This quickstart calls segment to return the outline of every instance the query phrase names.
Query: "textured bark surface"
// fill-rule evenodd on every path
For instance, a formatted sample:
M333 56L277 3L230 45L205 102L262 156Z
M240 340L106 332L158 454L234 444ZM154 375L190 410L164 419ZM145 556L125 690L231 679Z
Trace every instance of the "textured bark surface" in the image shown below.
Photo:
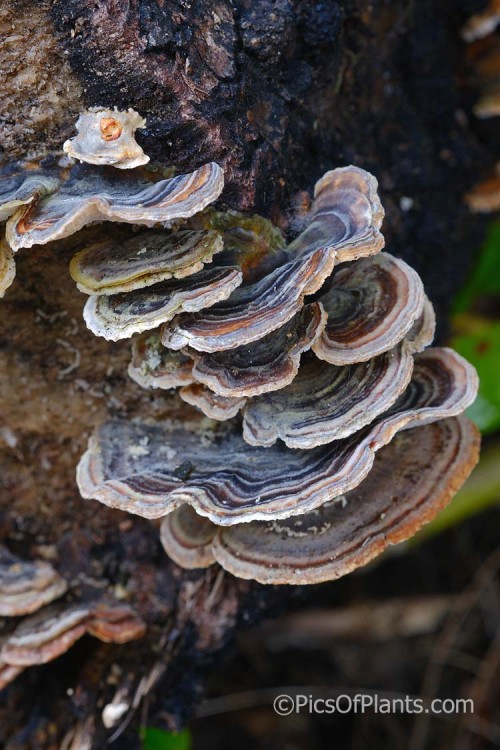
M139 139L152 158L188 171L213 158L225 168L227 186L220 205L259 212L293 232L293 211L304 207L306 191L326 169L351 163L370 169L379 179L387 217L384 228L389 251L408 260L419 270L444 324L453 293L459 286L481 240L482 224L464 209L462 195L490 166L489 148L476 137L459 86L464 50L458 31L468 12L485 3L461 0L328 0L320 4L306 0L28 0L6 4L0 16L10 40L0 54L0 69L8 73L2 94L1 133L5 159L56 149L72 131L72 114L80 107L94 105L133 107L149 120ZM147 639L125 647L108 646L86 638L56 663L27 671L0 699L0 743L9 748L58 748L65 736L69 747L104 747L108 732L101 723L102 709L122 687L127 703L147 690L138 682L152 671L161 685L128 716L131 720L118 747L136 747L138 719L145 717L157 726L179 727L193 715L206 676L239 628L292 603L295 591L260 587L216 573L184 573L170 563L160 549L155 526L78 498L73 471L92 427L109 415L188 419L193 412L167 395L143 391L126 377L129 343L110 344L86 331L81 315L84 299L68 276L67 264L80 237L19 253L17 279L0 305L0 536L21 557L47 557L71 581L68 602L100 587L132 603L149 624ZM25 59L27 49L32 50L25 69L15 72L14 57ZM84 734L93 735L93 745L83 745ZM94 238L103 228L84 230Z
M82 88L76 75L72 72L65 51L57 40L49 13L49 3L44 1L37 3L26 0L5 0L0 6L0 36L2 40L0 55L2 83L0 91L0 152L6 159L41 154L52 148L60 148L63 135L71 128L82 105Z

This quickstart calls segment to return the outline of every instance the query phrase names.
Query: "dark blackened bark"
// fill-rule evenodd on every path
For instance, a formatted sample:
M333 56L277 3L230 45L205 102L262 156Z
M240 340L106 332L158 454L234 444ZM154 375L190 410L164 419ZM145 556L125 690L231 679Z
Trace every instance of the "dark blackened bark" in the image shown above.
M452 294L462 279L475 244L474 227L461 201L465 190L489 164L488 153L481 152L471 134L457 85L464 47L459 38L460 25L477 2L410 0L404 3L387 0L329 0L317 4L306 0L137 0L94 3L89 0L56 0L52 15L73 68L83 85L87 104L133 106L149 119L143 145L156 158L186 171L211 158L223 164L228 181L223 201L231 207L257 211L282 222L300 191L308 188L327 168L353 163L373 171L379 179L388 217L385 228L390 249L413 263L423 275L440 312L445 313ZM434 268L439 257L439 274Z

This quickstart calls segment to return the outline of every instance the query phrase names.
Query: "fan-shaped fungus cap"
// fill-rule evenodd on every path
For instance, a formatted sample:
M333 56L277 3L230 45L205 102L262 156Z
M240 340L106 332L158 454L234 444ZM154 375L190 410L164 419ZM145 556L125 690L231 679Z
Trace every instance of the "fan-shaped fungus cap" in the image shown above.
M86 294L109 295L143 288L170 278L180 279L202 270L204 265L211 262L214 255L223 249L222 237L215 232L181 231L177 232L155 231L148 231L132 237L125 242L106 240L86 247L75 255L70 264L70 274L77 283L78 289Z
M134 134L137 129L145 127L147 121L131 108L125 111L95 107L89 109L81 114L76 124L78 135L63 144L63 150L70 156L86 163L105 166L111 165L120 169L128 169L143 165L148 162L149 158L135 140Z
M67 582L54 569L49 563L42 561L26 562L13 555L4 547L0 545L0 616L7 617L18 616L31 613L64 594L67 589Z
M192 425L174 429L157 426L116 421L105 424L94 434L77 470L77 481L82 496L148 518L158 518L186 502L219 525L229 525L244 521L286 517L307 512L356 487L371 469L376 452L390 441L399 430L461 413L472 401L477 393L477 377L474 368L453 351L446 349L432 349L417 355L412 381L393 407L369 426L359 432L325 446L305 451L293 451L279 445L267 448L249 446L238 434L224 429L211 440L201 439Z
M61 182L58 171L53 168L41 169L37 162L16 162L0 169L0 221L7 219L22 207L35 201L45 195L55 192L58 188Z
M408 385L413 371L413 358L404 344L367 362L340 367L329 365L315 358L303 363L296 378L286 387L251 400L244 409L243 438L252 445L271 446L279 438L290 448L308 449L346 437L372 422L375 418L389 409Z
M256 282L244 283L226 302L216 305L208 312L178 317L164 328L162 340L167 347L177 350L188 346L198 351L209 352L223 351L252 343L284 325L302 308L305 295L316 293L332 271L336 260L345 261L378 252L383 245L383 238L379 231L383 213L376 191L377 183L373 175L353 167L330 171L317 183L310 224L287 248L281 265Z
M175 350L189 347L202 352L217 352L248 345L260 339L284 325L302 308L305 294L314 294L331 272L334 264L334 255L325 250L317 250L312 254L283 265L253 284L243 284L226 302L218 304L208 311L191 315L178 316L162 328L162 341L164 345Z
M477 395L479 381L476 370L471 364L452 349L441 347L427 349L414 355L414 370L409 386L394 405L383 417L387 419L407 411L414 411L406 425L401 425L399 429L405 429L460 414L473 403Z
M5 662L14 666L29 666L49 662L64 653L78 640L86 633L86 621L89 615L89 607L85 605L54 607L41 611L22 621L16 629L5 641L0 652L0 658Z
M14 254L7 243L3 240L0 240L0 298L4 296L6 290L10 287L14 280L16 275L16 270Z
M227 299L242 282L242 274L237 268L225 267L212 267L203 270L186 279L170 279L145 289L138 289L109 296L91 295L85 305L83 315L88 328L96 335L115 341L152 329L183 311L194 311L209 307L221 300Z
M417 353L421 351L431 344L434 338L436 325L436 319L433 306L429 299L425 297L423 310L421 314L417 319L405 337L405 343L408 349L413 353Z
M201 167L192 173L154 182L149 181L151 176L141 171L142 176L137 176L135 172L118 174L110 168L97 169L84 165L73 167L67 180L56 193L21 208L7 222L7 240L14 250L48 242L69 236L91 222L112 221L151 226L156 223L167 224L175 219L190 217L217 199L223 188L223 170L213 162Z
M43 610L23 620L19 626L3 641L0 651L0 679L2 679L2 665L19 668L47 663L63 654L78 640L87 633L105 642L124 643L142 637L145 632L145 625L130 606L116 602L96 601L83 604L53 606ZM16 675L4 675L13 679Z
M134 611L130 606L117 602L100 602L92 608L91 616L87 624L87 633L92 636L104 642L122 644L143 637L146 631L146 626L144 622Z
M462 35L465 41L471 42L484 37L493 32L500 21L500 0L489 0L486 9L475 14L467 21L462 31Z
M148 331L134 338L132 346L132 359L128 368L128 375L143 388L152 388L169 389L191 384L195 380L192 373L193 365L193 359L182 352L176 352L165 348L161 343L159 333Z
M449 502L468 476L477 462L479 450L479 432L470 420L460 417L437 422L397 436L392 443L381 450L369 475L357 488L309 513L282 521L254 522L221 528L198 516L189 508L183 506L162 521L161 539L167 554L183 568L204 567L216 562L235 576L256 580L264 584L312 584L339 578L366 564L379 555L390 545L399 543L412 536L426 523L433 519Z
M288 248L289 252L300 252L315 245L319 247L329 243L336 252L336 259L338 263L350 261L375 254L384 247L385 241L380 231L384 216L384 211L378 195L378 183L375 177L365 170L352 166L327 171L317 182L314 189L314 200L311 210L312 222Z
M218 352L211 354L202 354L192 351L192 356L195 363L192 372L195 379L204 384L216 393L228 397L249 397L280 389L289 384L297 374L302 353L309 349L321 333L326 323L326 316L320 303L313 303L306 306L281 328L265 337L245 346L238 347L227 352Z
M214 524L208 519L201 516L189 505L184 505L165 517L162 522L160 534L163 547L171 559L182 567L188 569L205 568L216 562L213 550L213 541L219 527Z
M404 262L386 253L381 253L374 257L363 259L354 264L338 269L334 272L329 291L319 297L329 317L325 329L313 347L315 354L321 359L336 365L345 365L365 361L391 349L403 339L422 312L425 297L422 281L416 272Z
M229 397L220 395L212 391L207 387L199 383L195 383L182 387L179 392L181 399L187 403L196 407L208 417L220 421L224 421L235 417L244 406L246 402L245 398Z

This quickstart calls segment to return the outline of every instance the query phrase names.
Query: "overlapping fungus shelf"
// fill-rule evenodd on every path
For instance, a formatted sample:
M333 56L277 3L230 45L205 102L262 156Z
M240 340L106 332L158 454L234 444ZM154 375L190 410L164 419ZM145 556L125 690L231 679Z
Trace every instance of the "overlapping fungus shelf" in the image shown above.
M289 223L303 230L287 237L266 218L213 208L224 184L222 169L212 162L184 175L170 176L158 165L144 167L148 159L134 137L146 122L133 110L94 108L80 115L76 136L63 145L68 157L5 166L0 174L0 217L7 220L7 243L0 244L0 296L15 279L14 251L69 236L90 223L101 222L97 240L77 242L69 272L87 298L83 316L91 332L110 340L131 338L130 377L138 388L155 389L156 410L133 420L116 419L97 425L76 472L83 503L98 502L134 516L162 520L161 529L142 521L177 564L190 569L218 564L231 574L268 584L315 583L343 576L414 533L446 505L477 462L479 440L476 428L462 414L478 392L476 371L452 349L433 347L435 314L419 275L406 263L385 251L381 228L384 214L375 177L354 166L330 170L317 181L309 211ZM145 637L146 623L131 603L115 600L113 591L87 591L92 579L75 586L67 557L58 567L29 555L20 559L6 547L0 549L0 615L23 618L6 629L0 647L0 687L8 683L27 667L57 658L86 633L111 644ZM475 38L497 20L494 2L486 13L473 18L463 34ZM176 400L189 403L169 418L172 401L160 391L177 391ZM117 235L109 221L132 225Z
M99 499L104 504L149 518L162 517L184 503L189 503L203 515L222 525L230 525L245 520L280 518L302 514L357 486L371 469L376 452L391 441L396 432L461 413L474 399L477 387L476 371L461 357L448 349L432 349L419 355L410 385L394 405L370 424L345 438L333 440L323 446L295 451L278 444L269 448L251 446L239 435L239 425L235 422L233 431L213 429L212 439L200 436L200 430L180 426L173 430L163 426L114 421L103 425L90 440L89 448L78 466L77 479L82 497Z
M164 518L161 529L161 540L168 555L184 568L201 568L217 563L233 575L253 579L265 584L311 584L338 578L365 564L380 554L390 545L399 543L410 537L444 508L462 484L476 463L479 449L479 433L468 419L461 417L440 421L399 435L377 455L372 470L358 487L305 514L278 521L257 521L222 527L199 515L189 505L184 505Z
M357 168L343 168L328 173L317 184L309 224L301 234L286 247L280 263L276 268L258 280L243 283L228 300L200 313L177 317L163 328L162 342L169 348L178 349L188 346L202 352L223 351L251 343L276 330L290 320L303 306L305 296L315 294L331 274L336 263L344 262L377 253L383 245L383 238L379 230L382 222L383 212L376 191L376 182L371 175Z
M70 272L80 291L90 295L110 295L150 286L161 281L173 278L180 279L202 270L204 265L211 262L214 255L223 249L222 237L216 231L198 232L189 230L180 232L151 231L134 235L128 241L107 240L86 247L74 256L70 264Z
M223 171L214 163L209 163L190 174L154 181L154 173L144 170L120 173L110 167L97 168L86 164L74 166L68 170L64 180L58 184L50 176L37 178L25 169L15 176L15 191L12 177L0 178L1 211L9 210L22 199L23 205L12 213L7 223L6 236L13 251L67 237L92 222L110 221L151 226L156 223L167 224L173 220L188 217L200 210L218 197L223 187Z

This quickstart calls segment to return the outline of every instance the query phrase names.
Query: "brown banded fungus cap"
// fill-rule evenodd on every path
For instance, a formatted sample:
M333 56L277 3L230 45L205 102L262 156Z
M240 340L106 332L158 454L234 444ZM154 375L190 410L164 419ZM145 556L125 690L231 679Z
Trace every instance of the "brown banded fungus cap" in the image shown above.
M22 668L49 662L67 652L83 635L88 634L108 643L125 643L143 636L146 631L145 624L130 606L117 602L96 601L69 605L54 605L24 619L16 629L4 639L0 649L0 680L11 681ZM8 673L8 667L15 669Z
M21 560L0 544L0 617L11 617L29 614L63 595L67 589L67 584L64 578L58 574L50 564L44 561L38 561L29 562Z
M48 195L55 192L61 183L61 172L52 166L44 168L37 162L24 161L5 166L0 169L0 221L4 221L21 208L38 200L44 195Z
M500 116L500 80L498 89L490 91L482 95L474 107L474 114L481 119L486 119Z
M226 527L219 527L197 514L188 506L183 506L164 518L161 529L161 540L168 555L181 566L187 568L205 567L216 562L233 575L267 584L311 584L339 578L366 564L391 545L402 542L431 520L447 505L477 462L479 450L479 433L471 421L463 417L440 421L399 435L377 455L371 472L358 487L310 512L281 521L257 521Z
M478 98L473 107L474 114L482 120L500 115L500 41L497 35L493 35L489 38L469 49L470 84L479 94Z
M10 218L7 224L7 239L13 250L45 243L71 235L86 225L94 222L109 221L151 226L157 223L167 225L175 219L186 218L203 209L219 196L223 188L223 173L220 167L213 162L203 166L192 173L152 182L152 173L141 170L119 173L109 167L98 168L85 165L78 165L72 168L68 178L56 192L18 209Z
M477 213L492 213L500 210L500 175L495 174L477 185L465 196L465 200L470 210Z
M326 324L327 317L320 302L307 305L282 327L276 331L252 343L227 351L204 354L189 350L195 363L192 372L195 379L220 395L228 397L248 397L283 388L293 380L299 369L301 355L310 348L321 334Z
M113 166L120 169L129 169L146 164L150 159L135 140L134 134L137 129L145 127L147 121L131 108L126 111L93 107L81 114L76 124L78 135L64 143L63 150L70 156L83 162L104 166Z
M314 200L311 210L312 220L310 224L289 247L289 251L299 252L306 246L317 243L322 247L328 239L336 253L336 259L339 263L373 255L384 247L385 241L380 231L384 217L384 211L378 195L378 183L375 177L365 170L352 166L327 171L316 183L314 190Z
M386 253L380 253L374 256L335 270L328 292L319 297L328 317L326 328L312 349L319 358L334 365L345 365L365 361L391 349L403 339L423 310L425 296L422 282L417 273L404 262Z
M170 279L146 288L110 295L91 295L85 305L83 315L88 328L96 335L115 341L132 336L133 334L156 328L162 323L170 320L183 311L198 311L214 305L221 300L226 300L242 282L242 274L238 268L212 266L192 275L187 282L183 279Z
M434 309L432 304L426 296L424 302L423 311L405 336L405 343L408 349L414 353L421 352L432 343L435 334L436 320Z
M160 536L163 547L171 559L182 567L188 569L195 569L208 567L216 562L213 547L213 541L220 528L208 519L200 515L190 505L183 505L176 510L167 515L161 523L161 532ZM231 528L237 529L238 525Z
M331 273L336 262L343 262L379 252L384 242L380 230L383 212L377 193L377 181L368 173L352 166L328 172L317 184L309 224L301 234L286 247L283 259L279 266L258 281L243 284L228 300L212 307L209 311L177 317L163 328L162 342L169 348L181 349L187 346L202 352L223 351L252 343L284 325L302 308L305 296L317 292Z
M71 607L60 605L41 611L23 620L13 633L5 641L0 652L0 657L4 662L13 666L23 667L46 663L56 658L67 651L71 646L86 633L86 622L89 616L89 608L85 605L75 605Z
M88 634L104 642L122 644L143 637L146 632L146 626L144 622L134 611L130 606L116 602L98 602L92 608L86 628Z
M204 232L188 231L171 232L163 231L148 231L133 236L125 242L109 239L86 247L74 256L70 264L70 274L77 283L79 290L90 295L111 295L136 289L140 289L171 278L181 279L201 271L204 265L211 262L214 255L223 249L222 237L215 231Z
M77 470L77 480L82 497L96 499L107 505L150 518L164 516L183 503L189 503L199 512L220 525L231 525L242 521L286 517L307 512L357 486L371 469L376 452L390 441L400 430L459 414L474 400L477 390L477 376L473 367L450 349L433 349L417 355L413 377L407 389L393 406L371 424L350 436L310 450L296 451L276 445L270 448L249 446L240 436L236 424L234 431L215 432L213 440L204 439L189 425L174 429L166 426L139 424L116 421L105 424L93 436Z
M403 344L366 362L340 367L330 365L313 358L301 366L299 373L290 385L280 390L252 399L244 410L243 435L249 444L268 446L274 444L279 437L291 448L309 449L348 436L370 423L379 415L387 411L408 385L413 369L413 358Z

